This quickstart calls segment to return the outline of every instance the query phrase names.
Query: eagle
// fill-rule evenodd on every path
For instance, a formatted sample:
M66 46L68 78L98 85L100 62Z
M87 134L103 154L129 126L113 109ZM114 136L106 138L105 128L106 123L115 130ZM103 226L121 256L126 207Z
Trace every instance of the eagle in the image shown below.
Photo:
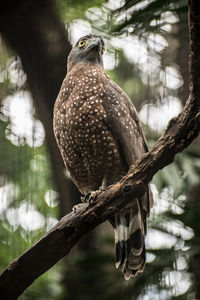
M125 92L115 83L110 78L106 73L103 67L103 55L105 48L104 40L100 36L93 34L89 34L80 38L72 49L68 57L67 72L54 106L54 118L53 123L56 140L66 167L69 171L73 181L81 193L84 195L100 189L106 189L108 186L116 183L127 173L129 169L148 149L142 129L142 126L135 108L133 104ZM144 270L145 262L145 238L147 230L146 219L149 214L152 203L152 195L149 187L147 184L145 193L142 197L135 199L127 206L110 218L110 222L114 228L115 236L115 247L116 267L121 269L124 274L125 280L135 276Z

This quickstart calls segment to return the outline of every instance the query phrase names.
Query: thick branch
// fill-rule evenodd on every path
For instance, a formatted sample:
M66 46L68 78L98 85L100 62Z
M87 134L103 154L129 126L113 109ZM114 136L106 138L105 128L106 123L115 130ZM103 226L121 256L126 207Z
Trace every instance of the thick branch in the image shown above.
M19 295L38 277L54 265L59 260L68 253L71 249L83 235L104 221L126 204L134 197L140 196L144 193L146 185L156 173L160 169L172 162L175 155L189 145L199 132L200 126L200 113L197 109L195 97L191 97L188 101L186 107L178 117L171 120L166 131L150 152L146 154L132 167L127 175L118 183L110 187L104 192L97 192L96 198L92 205L84 204L82 209L76 213L72 212L60 220L55 227L46 234L43 238L30 248L21 256L10 264L0 277L0 296L4 299L15 299ZM12 289L9 288L12 281Z
M200 110L199 106L200 90L200 74L199 70L200 62L199 46L200 28L200 13L198 0L190 0L190 25L191 47L192 51L190 56L191 62L191 93L182 113L178 117L171 120L165 132L150 152L146 154L131 167L128 174L118 183L110 187L104 192L97 192L95 202L90 206L86 204L76 213L72 212L60 220L55 227L50 230L44 237L8 266L0 276L0 299L15 299L38 277L50 268L65 255L68 254L71 249L83 235L104 221L135 197L141 196L145 192L145 187L156 173L161 169L172 162L176 154L188 146L199 133L200 125ZM10 287L12 282L12 289Z

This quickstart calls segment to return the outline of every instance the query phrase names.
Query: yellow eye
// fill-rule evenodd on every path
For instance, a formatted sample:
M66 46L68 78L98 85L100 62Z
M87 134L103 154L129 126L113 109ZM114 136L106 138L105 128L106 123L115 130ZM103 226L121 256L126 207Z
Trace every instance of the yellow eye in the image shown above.
M80 40L78 44L78 47L81 48L87 43L83 40Z
M101 52L102 56L105 50L104 46L103 48L102 46Z

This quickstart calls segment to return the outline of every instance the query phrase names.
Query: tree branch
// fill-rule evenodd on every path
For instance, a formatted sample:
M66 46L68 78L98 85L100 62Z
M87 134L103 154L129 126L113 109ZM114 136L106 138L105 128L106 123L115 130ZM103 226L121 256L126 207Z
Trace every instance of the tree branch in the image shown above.
M64 256L68 254L70 250L82 236L107 219L121 208L125 206L133 197L137 198L145 192L145 187L157 172L172 162L176 154L184 150L193 140L199 134L200 126L200 56L199 52L200 46L200 8L197 0L188 1L190 6L189 22L191 43L190 64L191 80L190 91L190 95L182 112L178 117L174 118L170 121L166 130L150 152L146 154L137 161L135 165L131 167L127 175L122 178L118 183L110 187L104 192L96 191L95 201L89 206L84 203L82 208L76 212L72 212L64 217L43 237L18 258L13 261L3 272L0 276L0 298L7 300L16 299L33 281L50 268Z

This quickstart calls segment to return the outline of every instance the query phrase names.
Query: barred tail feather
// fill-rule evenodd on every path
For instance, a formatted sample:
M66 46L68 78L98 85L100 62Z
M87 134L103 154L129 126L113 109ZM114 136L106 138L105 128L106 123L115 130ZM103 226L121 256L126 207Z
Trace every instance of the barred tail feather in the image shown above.
M125 279L129 279L137 275L138 273L143 271L145 264L145 245L144 241L146 229L145 228L145 220L146 216L143 215L144 211L140 206L138 199L136 202L136 207L132 208L125 212L115 215L115 237L116 259L116 268L120 267L124 275Z

